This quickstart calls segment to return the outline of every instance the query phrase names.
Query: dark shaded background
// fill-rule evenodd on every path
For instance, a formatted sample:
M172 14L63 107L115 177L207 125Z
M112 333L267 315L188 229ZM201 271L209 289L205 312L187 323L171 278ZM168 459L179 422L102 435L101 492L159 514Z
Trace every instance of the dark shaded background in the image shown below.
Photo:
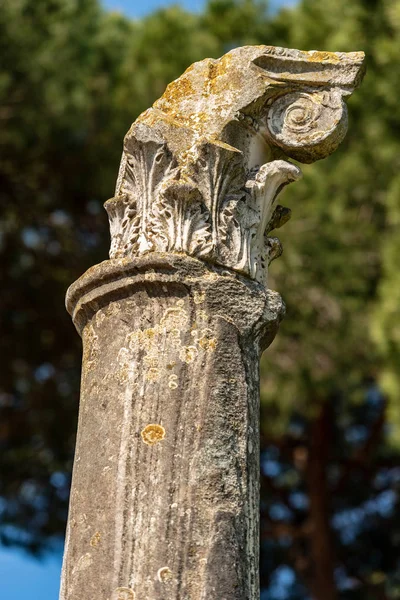
M195 60L219 56L236 45L261 43L319 50L366 51L369 75L349 103L350 127L347 139L332 157L304 169L304 180L285 192L284 203L292 207L293 217L281 232L285 255L273 265L271 286L283 295L289 309L279 335L262 362L262 600L379 600L400 598L400 421L399 417L400 357L400 168L400 0L337 0L333 3L304 0L294 9L271 15L262 0L210 0L202 14L192 15L175 6L136 21L104 11L96 0L2 0L0 7L0 277L0 357L0 543L20 546L39 556L64 533L78 408L81 343L64 308L65 289L88 267L106 258L108 250L108 224L102 204L113 192L124 135L134 118L164 92L165 86Z

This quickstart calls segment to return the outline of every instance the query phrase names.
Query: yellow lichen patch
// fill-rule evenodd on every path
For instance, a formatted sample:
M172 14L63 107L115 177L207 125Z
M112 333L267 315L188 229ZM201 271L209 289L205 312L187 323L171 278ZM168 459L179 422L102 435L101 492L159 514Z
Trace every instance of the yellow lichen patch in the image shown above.
M93 562L93 560L90 553L86 553L85 555L81 556L74 568L73 568L72 574L86 570Z
M171 329L169 332L169 339L170 343L174 346L179 346L181 342L180 338L181 332L179 329Z
M208 316L206 312L207 311L202 310L198 312L197 316L198 320L203 322L203 323L208 321Z
M123 384L127 382L129 378L130 364L130 351L126 348L121 348L118 354L117 361L121 368L115 370L115 377L119 383Z
M167 567L163 567L158 570L157 575L158 580L163 583L167 583L173 579L173 575L171 570Z
M183 75L178 79L169 84L166 89L162 98L162 100L174 104L183 100L187 99L187 97L194 93L193 87L189 77Z
M115 590L114 591L111 600L133 600L135 599L135 595L134 591L130 588L122 587L120 587Z
M188 364L194 361L194 360L198 354L198 349L194 346L185 346L181 349L179 357L182 361Z
M216 349L217 343L217 341L215 337L213 337L213 332L209 329L205 329L201 331L201 336L197 341L200 347L204 350L212 352Z
M166 434L165 429L161 425L155 424L149 424L142 430L141 435L144 442L149 445L154 445L163 440Z
M143 359L143 361L147 367L152 368L157 368L159 365L159 359L157 356L153 355L146 355Z
M110 302L110 303L106 309L105 310L106 314L109 316L113 315L119 312L120 308L121 307L119 302Z
M161 319L160 324L168 330L183 328L187 326L189 321L189 317L185 310L180 307L169 308L165 311Z
M219 277L217 273L213 272L209 272L205 274L204 277L205 278L211 281L215 281L218 280ZM222 146L224 145L222 144L218 144ZM231 148L230 146L227 147Z
M99 348L98 337L96 333L92 324L85 326L83 333L83 365L85 370L89 371L95 366L99 352Z
M125 364L119 369L115 372L115 377L117 381L121 384L125 384L129 379L129 374L130 370L128 364Z
M100 326L103 321L104 320L106 316L105 313L101 310L99 310L96 314L96 318L95 316L96 321L96 325L99 326Z
M148 270L144 275L145 279L149 281L156 281L158 276L156 272L153 270Z
M158 331L154 328L148 328L143 331L143 335L148 338L151 339L152 339L156 336L157 332Z
M208 68L204 73L204 78L205 84L203 93L202 94L204 98L212 94L219 94L229 88L234 89L237 85L237 83L234 70L231 70L229 80L226 76L222 81L221 79L223 76L228 74L229 66L232 61L232 57L228 54L227 54L218 60L213 60L205 61L205 67Z
M140 330L134 330L134 331L128 334L127 337L127 341L130 349L135 349L142 344L143 340L143 332Z
M177 379L178 379L177 375L173 374L172 373L169 377L168 385L170 389L176 389L178 386Z
M92 537L90 541L90 546L95 547L96 547L99 545L101 540L101 536L100 532L97 531Z
M195 290L193 299L195 304L200 304L204 303L205 299L205 291L196 291Z
M146 379L149 381L156 381L159 379L160 375L160 371L158 368L154 368L154 367L148 370L146 374Z
M337 63L341 61L341 58L336 53L324 51L311 51L307 53L307 59L311 62L321 62L328 61L332 63Z

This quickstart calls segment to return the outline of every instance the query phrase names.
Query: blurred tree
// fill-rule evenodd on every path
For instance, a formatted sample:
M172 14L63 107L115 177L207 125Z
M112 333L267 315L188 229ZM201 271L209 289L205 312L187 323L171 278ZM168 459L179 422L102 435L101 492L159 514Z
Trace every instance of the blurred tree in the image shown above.
M2 476L0 493L8 500L4 506L1 536L4 543L19 542L36 550L47 537L62 530L65 518L68 483L65 473L69 469L76 422L76 405L79 382L80 345L63 309L63 297L70 279L103 256L107 238L106 224L99 214L104 193L112 187L119 151L116 138L128 121L118 103L119 90L123 80L119 58L126 55L135 26L118 16L103 14L94 0L49 0L33 3L28 0L5 0L0 7L0 40L2 58L0 80L0 113L3 124L0 136L0 199L2 210L0 266L6 279L0 301L1 327L0 351L2 358L1 383L2 426L0 432Z
M3 279L0 307L1 320L0 421L0 534L2 543L19 544L38 552L64 530L79 394L80 342L63 307L65 290L86 268L108 256L108 225L101 204L112 195L121 151L121 141L131 122L162 93L166 85L195 60L221 55L235 45L267 43L305 49L366 50L370 69L361 89L350 101L351 126L342 150L315 166L303 168L305 179L285 192L284 204L293 204L294 218L280 231L286 252L272 267L271 286L283 295L289 310L279 335L263 362L263 443L262 466L263 600L348 599L400 598L399 445L399 354L400 350L397 253L400 249L396 228L400 218L399 151L400 110L397 106L400 0L338 0L328 6L315 0L304 0L295 8L271 17L264 2L253 0L211 0L202 14L192 15L175 6L155 13L138 22L101 9L96 0L3 0L0 4L0 116L3 126L0 133L0 267Z
M382 385L397 378L399 361L396 292L388 292L398 276L394 227L399 210L398 180L400 111L396 105L398 82L395 61L400 49L398 0L340 0L328 6L313 0L304 0L295 10L282 12L276 19L276 42L299 48L352 51L362 49L367 53L368 74L358 93L349 101L350 129L341 151L304 172L304 180L286 192L286 204L294 197L292 221L283 228L281 236L285 250L284 257L273 266L271 286L283 293L289 310L278 337L264 359L264 423L266 442L278 451L280 471L266 478L266 514L272 522L272 531L290 525L275 541L275 548L285 544L290 549L284 555L315 598L400 598L398 546L400 542L398 482L399 448L398 387ZM277 499L285 510L281 519L273 516ZM388 393L388 404L380 388Z

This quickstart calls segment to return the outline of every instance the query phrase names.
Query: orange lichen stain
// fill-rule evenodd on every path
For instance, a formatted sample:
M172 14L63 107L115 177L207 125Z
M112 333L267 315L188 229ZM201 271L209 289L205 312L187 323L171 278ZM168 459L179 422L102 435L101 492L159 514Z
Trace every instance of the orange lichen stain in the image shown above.
M182 362L189 364L194 361L197 355L198 355L198 351L196 347L194 346L183 346L181 350L179 356Z
M232 70L230 74L230 79L228 83L225 78L222 82L220 78L228 73L229 68L232 61L232 57L228 54L227 54L217 61L213 61L209 63L208 68L207 86L205 95L215 94L220 92L227 87L227 84L232 84L234 79L235 72Z
M122 587L118 587L113 593L111 600L133 600L135 599L135 595L134 591L130 588Z
M173 575L171 570L167 567L163 567L158 570L157 575L158 580L162 583L166 583L172 580L173 579Z
M341 58L336 53L324 51L311 51L306 54L308 61L313 62L322 62L327 61L337 63L341 61Z
M163 440L166 434L165 429L161 425L155 424L149 424L142 430L141 435L144 442L149 445L154 445Z
M162 97L165 102L171 103L175 105L181 101L186 99L195 93L195 91L189 77L184 75L178 79L170 83L167 87Z
M97 531L92 537L90 541L90 546L95 547L96 547L99 545L101 540L101 536L100 532Z

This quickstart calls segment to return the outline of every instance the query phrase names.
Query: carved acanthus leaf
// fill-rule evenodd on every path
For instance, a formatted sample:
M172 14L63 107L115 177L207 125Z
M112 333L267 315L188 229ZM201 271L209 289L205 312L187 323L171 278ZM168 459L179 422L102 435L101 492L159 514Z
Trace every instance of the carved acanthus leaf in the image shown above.
M199 190L191 184L173 180L167 181L159 192L157 199L153 206L149 227L150 234L155 250L163 252L185 252L194 256L207 257L212 249L210 215Z
M118 197L115 197L107 201L104 205L107 211L109 218L111 239L110 258L119 258L124 256L128 253L138 253L139 249L139 236L140 232L141 216L137 209L137 204L135 199L131 198L127 193Z
M292 158L307 163L323 158L333 152L345 135L347 124L347 111L344 100L360 83L363 72L364 53L304 52L266 46L249 47L234 49L219 60L207 59L193 65L178 79L169 85L164 95L134 123L126 136L115 198L107 202L112 238L110 256L114 258L151 252L183 252L239 272L266 284L268 264L282 252L280 241L267 235L288 220L290 211L276 205L276 198L284 186L300 177L300 169L285 159Z
M276 160L261 166L255 174L254 178L247 181L246 186L251 200L249 203L257 213L258 216L256 225L251 234L250 276L255 279L261 282L265 280L269 263L280 255L276 251L276 242L274 245L275 250L271 250L271 244L265 241L265 234L273 218L275 207L275 201L280 191L291 182L298 180L301 176L301 172L299 168L289 162L281 160Z
M177 163L164 140L145 125L138 125L135 136L129 138L124 150L124 156L120 166L123 173L119 175L116 192L116 198L128 196L137 208L137 213L140 217L139 229L135 229L136 237L132 237L132 248L126 248L126 254L138 252L142 254L155 250L148 227L152 212L152 207L154 199L157 195L158 186L177 169Z

